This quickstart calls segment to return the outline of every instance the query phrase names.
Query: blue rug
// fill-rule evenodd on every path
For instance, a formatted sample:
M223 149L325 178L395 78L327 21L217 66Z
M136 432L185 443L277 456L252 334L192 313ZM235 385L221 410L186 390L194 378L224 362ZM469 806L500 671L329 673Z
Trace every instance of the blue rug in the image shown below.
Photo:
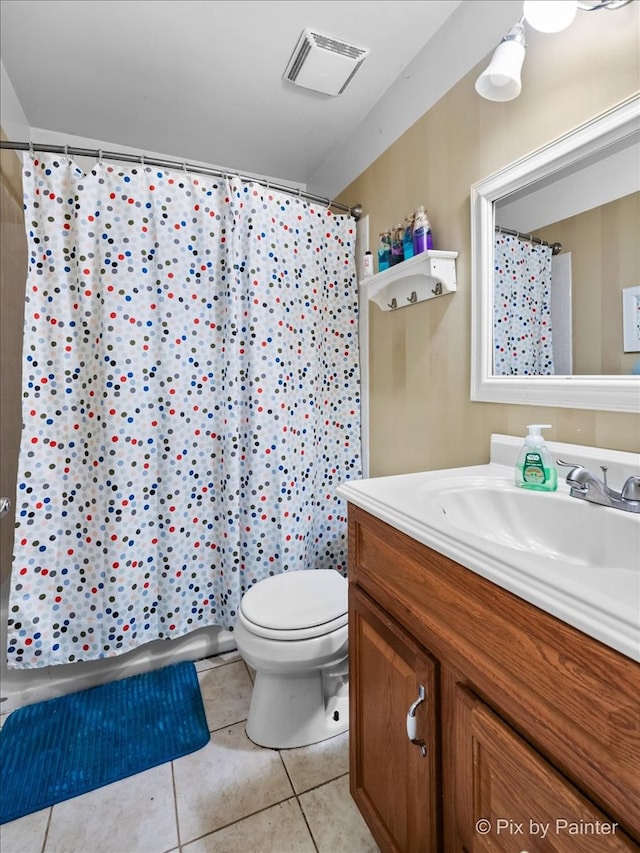
M4 823L203 748L209 742L209 733L195 666L190 662L185 662L18 709L9 715L0 733L0 823Z

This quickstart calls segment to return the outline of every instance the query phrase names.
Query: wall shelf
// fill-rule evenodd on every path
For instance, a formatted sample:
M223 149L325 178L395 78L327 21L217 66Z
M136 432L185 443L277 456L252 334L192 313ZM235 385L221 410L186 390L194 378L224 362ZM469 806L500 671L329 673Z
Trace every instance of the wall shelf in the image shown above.
M360 283L368 299L373 301L384 311L395 310L456 291L457 287L456 274L456 262L458 252L429 250L361 281Z

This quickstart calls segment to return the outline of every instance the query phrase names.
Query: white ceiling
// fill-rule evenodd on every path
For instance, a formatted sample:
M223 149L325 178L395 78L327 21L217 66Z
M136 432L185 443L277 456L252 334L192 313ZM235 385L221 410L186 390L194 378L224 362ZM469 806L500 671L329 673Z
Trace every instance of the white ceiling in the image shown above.
M294 183L331 198L336 195L473 66L489 53L520 14L521 2L513 0L241 0L1 0L1 60L35 141L44 141L44 131L92 140L109 144L113 150L124 147ZM284 69L305 26L371 51L345 92L339 97L324 96L283 80Z

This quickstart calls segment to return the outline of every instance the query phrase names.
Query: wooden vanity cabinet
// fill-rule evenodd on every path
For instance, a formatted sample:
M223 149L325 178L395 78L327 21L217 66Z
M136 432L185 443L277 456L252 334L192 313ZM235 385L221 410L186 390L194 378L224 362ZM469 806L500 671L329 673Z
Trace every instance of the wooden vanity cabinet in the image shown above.
M355 507L349 505L350 661L350 748L351 792L382 851L423 851L530 851L571 851L577 853L640 850L640 665ZM416 707L416 737L425 741L426 755L406 737L405 719L421 685L425 686L425 700Z

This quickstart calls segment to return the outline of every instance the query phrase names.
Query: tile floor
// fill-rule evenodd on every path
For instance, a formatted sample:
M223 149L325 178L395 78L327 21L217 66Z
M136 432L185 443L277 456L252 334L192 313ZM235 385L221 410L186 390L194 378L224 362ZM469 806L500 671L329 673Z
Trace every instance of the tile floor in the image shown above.
M0 849L6 853L210 853L376 853L377 848L348 791L348 733L305 748L278 751L256 747L244 732L252 685L249 671L237 653L232 652L196 663L211 736L209 744L195 753L1 826Z

